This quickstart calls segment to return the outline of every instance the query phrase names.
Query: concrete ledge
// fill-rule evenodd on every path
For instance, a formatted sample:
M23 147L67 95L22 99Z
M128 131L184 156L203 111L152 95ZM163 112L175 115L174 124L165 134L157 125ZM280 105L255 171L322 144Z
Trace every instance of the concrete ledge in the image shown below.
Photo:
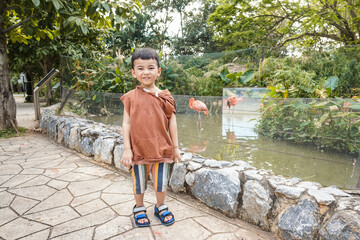
M172 191L189 193L207 205L222 212L230 217L243 219L258 226L262 229L272 232L282 239L360 239L360 194L353 193L349 194L335 187L323 187L318 183L302 181L297 178L287 179L281 176L275 175L265 170L256 169L247 163L242 161L227 162L210 159L182 150L182 163L174 165L171 174L169 184ZM79 118L56 116L53 110L44 110L40 120L40 129L52 138L69 148L74 149L88 156L93 156L96 161L112 165L123 171L128 171L120 162L123 151L121 127L107 125Z

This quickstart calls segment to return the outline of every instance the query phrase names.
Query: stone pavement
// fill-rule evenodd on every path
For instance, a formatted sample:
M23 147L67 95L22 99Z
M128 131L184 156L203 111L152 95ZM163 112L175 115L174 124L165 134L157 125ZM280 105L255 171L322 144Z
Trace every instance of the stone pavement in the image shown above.
M84 240L91 239L276 239L271 233L265 232L239 219L231 219L184 194L175 194L169 191L166 202L175 216L176 222L171 226L165 227L153 216L153 208L156 201L151 183L145 195L145 202L152 225L150 228L139 228L135 227L132 215L132 209L134 205L130 174L123 173L112 167L96 162L92 158L86 157L73 150L68 149L39 133L28 133L22 136L9 139L0 139L0 239L76 239ZM18 122L20 126L36 127L37 123L34 119L33 104L28 103L17 109ZM21 103L21 97L16 96L17 103Z
M67 149L39 133L29 133L24 136L0 140L0 238L5 239L147 239L274 239L270 233L264 232L238 219L228 218L184 194L175 194L169 191L166 203L175 215L176 221L174 225L168 227L162 226L153 214L153 208L156 201L152 186L150 186L145 195L145 202L152 225L150 228L135 228L132 216L132 210L134 203L130 175L120 172L106 165L102 165L72 150Z
M16 100L17 114L17 121L19 126L32 130L39 127L38 121L35 121L35 117L34 104L32 103L24 103L25 99L23 95L21 94L14 94L15 102ZM41 107L42 106L46 103L40 103Z

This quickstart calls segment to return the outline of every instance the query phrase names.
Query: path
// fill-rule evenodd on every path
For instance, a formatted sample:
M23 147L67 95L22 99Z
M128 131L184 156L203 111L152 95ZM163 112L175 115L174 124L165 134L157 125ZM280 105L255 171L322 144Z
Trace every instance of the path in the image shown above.
M79 239L83 240L92 239L258 239L275 239L271 233L265 232L239 219L231 219L184 194L175 194L169 191L166 203L175 215L176 223L168 227L162 226L153 214L153 207L156 199L151 184L145 195L145 202L152 225L150 228L139 228L135 227L132 216L132 210L134 203L132 192L130 175L120 172L116 169L99 163L72 150L68 149L39 133L28 133L23 136L9 139L0 139L0 239ZM30 103L18 108L19 126L34 126L34 115L31 116ZM29 123L22 125L24 119Z

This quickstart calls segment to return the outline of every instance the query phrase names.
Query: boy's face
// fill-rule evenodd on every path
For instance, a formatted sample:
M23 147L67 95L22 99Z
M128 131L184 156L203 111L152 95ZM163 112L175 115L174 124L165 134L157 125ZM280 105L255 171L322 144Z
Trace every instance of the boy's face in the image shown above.
M157 62L155 59L143 59L139 58L139 59L134 60L133 64L132 75L135 78L140 82L142 87L147 88L151 88L155 87L155 82L158 76L160 76L161 72L161 68L158 67Z

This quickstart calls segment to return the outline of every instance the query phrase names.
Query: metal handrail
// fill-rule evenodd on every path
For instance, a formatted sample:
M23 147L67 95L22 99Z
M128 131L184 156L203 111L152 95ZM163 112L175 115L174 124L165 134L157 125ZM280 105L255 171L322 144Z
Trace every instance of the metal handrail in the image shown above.
M53 69L42 79L41 79L35 87L34 92L34 100L35 116L35 120L39 120L40 118L40 109L39 96L39 92L52 78L56 76L57 73L59 73L59 70L55 69Z

